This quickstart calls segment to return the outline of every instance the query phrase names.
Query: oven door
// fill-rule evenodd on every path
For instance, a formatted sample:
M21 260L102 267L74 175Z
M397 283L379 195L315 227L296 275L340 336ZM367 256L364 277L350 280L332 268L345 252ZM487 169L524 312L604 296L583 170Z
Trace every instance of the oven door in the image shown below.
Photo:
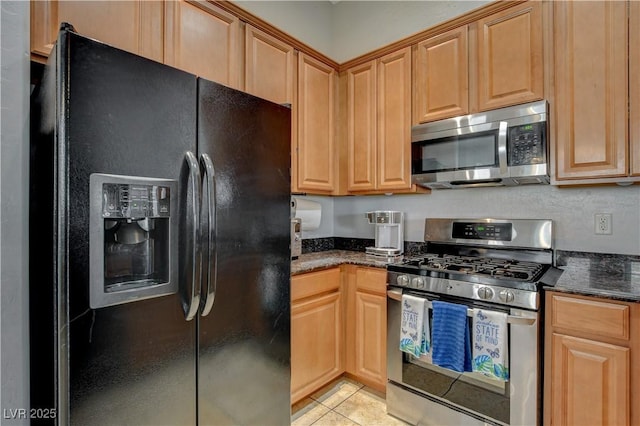
M389 413L415 424L440 424L444 425L489 423L503 425L536 425L541 418L539 410L540 384L539 324L538 313L534 312L452 299L439 295L409 291L411 295L425 297L430 300L441 300L486 309L498 310L509 314L509 354L510 380L506 382L492 379L478 373L460 373L431 364L428 359L418 359L399 350L402 289L388 288L388 308L387 352L388 372L387 404Z

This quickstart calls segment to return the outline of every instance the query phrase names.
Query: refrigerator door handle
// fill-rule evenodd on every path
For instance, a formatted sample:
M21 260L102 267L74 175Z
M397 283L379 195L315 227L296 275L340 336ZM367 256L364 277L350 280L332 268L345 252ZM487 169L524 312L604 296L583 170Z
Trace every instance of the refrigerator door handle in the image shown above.
M191 277L190 288L187 288L187 295L183 298L182 302L186 320L190 322L197 314L200 302L200 287L202 268L202 252L199 237L199 208L201 196L201 186L200 188L201 177L198 162L196 156L192 152L188 151L185 155L185 160L189 170L189 174L187 186L186 217L186 231L187 247L191 248L190 259L186 260L191 262L187 269L191 271Z
M214 302L216 290L217 268L216 233L216 196L215 171L212 160L208 154L200 154L200 164L204 172L202 205L201 224L205 260L203 266L204 297L201 301L201 316L207 316L210 312Z

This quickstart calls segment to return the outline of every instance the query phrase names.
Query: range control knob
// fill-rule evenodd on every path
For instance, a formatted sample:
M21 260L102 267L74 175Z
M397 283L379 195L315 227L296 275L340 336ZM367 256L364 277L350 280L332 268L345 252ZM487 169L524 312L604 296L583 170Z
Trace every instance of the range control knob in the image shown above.
M409 279L407 275L399 275L396 280L398 285L400 286L407 287L409 283Z
M411 280L412 286L412 287L417 288L423 288L425 287L425 283L424 278L420 277L415 277Z
M515 296L513 292L506 290L501 290L499 293L499 299L504 302L509 303L513 302L515 298Z
M486 300L490 300L493 298L494 294L493 290L488 287L482 286L478 288L478 295L481 299Z

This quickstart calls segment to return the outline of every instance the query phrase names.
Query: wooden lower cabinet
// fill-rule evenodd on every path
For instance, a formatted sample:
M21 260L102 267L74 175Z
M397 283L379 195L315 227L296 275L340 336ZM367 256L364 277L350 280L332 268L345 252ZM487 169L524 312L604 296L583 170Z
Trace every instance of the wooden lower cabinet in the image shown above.
M640 355L640 304L551 292L546 294L545 366L544 425L622 425L639 424L640 418Z
M291 403L294 404L344 374L372 388L384 392L386 387L386 269L349 265L292 276L291 284Z
M386 270L383 269L345 265L347 298L346 315L346 372L351 376L370 387L384 392L387 380L386 367L386 329L387 325L386 304Z
M630 367L629 348L609 344L589 339L585 339L554 333L552 340L553 353L551 398L553 402L552 424L567 425L629 425L629 375Z
M291 308L291 404L295 403L340 375L344 372L343 363L343 321L340 285L341 279L339 267L326 270L299 275L292 277L291 286L292 303Z

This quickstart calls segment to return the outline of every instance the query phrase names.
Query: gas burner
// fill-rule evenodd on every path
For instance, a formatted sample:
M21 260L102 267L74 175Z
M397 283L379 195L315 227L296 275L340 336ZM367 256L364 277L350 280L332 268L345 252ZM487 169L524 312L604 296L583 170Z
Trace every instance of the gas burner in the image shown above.
M508 259L502 259L486 257L456 256L458 255L443 254L445 255L428 253L420 257L407 260L403 265L411 269L416 268L420 270L446 273L447 272L470 275L475 274L490 276L496 279L503 279L527 281L531 281L537 278L544 269L544 265L532 262L526 262Z

